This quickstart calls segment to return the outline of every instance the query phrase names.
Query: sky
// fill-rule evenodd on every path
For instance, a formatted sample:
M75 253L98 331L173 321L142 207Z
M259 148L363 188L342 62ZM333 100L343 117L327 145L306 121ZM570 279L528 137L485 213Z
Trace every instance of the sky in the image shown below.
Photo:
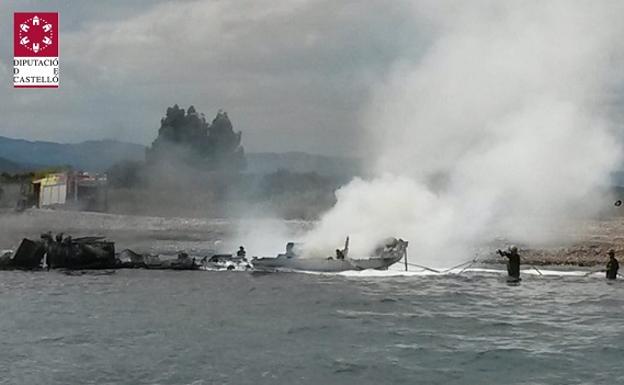
M193 105L211 120L220 108L227 111L236 130L243 131L243 144L248 151L304 151L322 154L360 156L366 153L358 139L365 124L362 113L375 86L406 56L416 60L427 42L427 23L416 22L409 2L376 0L365 1L301 0L276 1L250 0L219 1L215 0L163 2L138 0L114 1L5 1L0 3L0 113L2 117L0 135L25 139L70 142L105 138L147 144L154 140L162 117L167 107L177 103L182 107ZM55 90L12 89L12 14L17 11L59 11L61 88Z

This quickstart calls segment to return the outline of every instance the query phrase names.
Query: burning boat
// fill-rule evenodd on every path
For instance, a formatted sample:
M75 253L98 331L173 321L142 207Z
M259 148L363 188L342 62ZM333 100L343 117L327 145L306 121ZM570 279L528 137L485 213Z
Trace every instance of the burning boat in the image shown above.
M255 270L266 271L290 271L294 270L303 271L326 272L339 272L351 270L364 270L368 269L385 270L391 265L401 260L405 255L408 246L408 242L401 239L394 238L390 238L381 243L375 250L373 254L370 258L350 258L348 255L348 237L344 249L336 251L336 255L325 258L308 258L300 256L297 251L294 243L291 242L286 245L286 253L280 254L276 257L272 258L271 257L253 258L251 262Z

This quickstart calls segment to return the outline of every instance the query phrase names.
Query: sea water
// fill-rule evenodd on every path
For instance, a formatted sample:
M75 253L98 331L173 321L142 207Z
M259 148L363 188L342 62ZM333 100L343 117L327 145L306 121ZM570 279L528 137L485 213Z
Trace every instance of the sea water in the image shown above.
M92 274L68 275L58 272L0 272L0 384L446 384L624 384L624 281L606 282L601 276L542 268L542 276L527 269L519 286L506 285L503 270L488 268L443 275L414 272L353 272L327 274L121 270L109 275Z

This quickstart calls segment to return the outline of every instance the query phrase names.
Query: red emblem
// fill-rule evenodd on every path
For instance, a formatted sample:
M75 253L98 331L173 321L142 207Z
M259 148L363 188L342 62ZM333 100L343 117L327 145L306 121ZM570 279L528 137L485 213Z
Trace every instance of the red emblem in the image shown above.
M16 12L14 15L14 56L19 57L31 57L35 56L46 57L58 57L58 13L46 12Z

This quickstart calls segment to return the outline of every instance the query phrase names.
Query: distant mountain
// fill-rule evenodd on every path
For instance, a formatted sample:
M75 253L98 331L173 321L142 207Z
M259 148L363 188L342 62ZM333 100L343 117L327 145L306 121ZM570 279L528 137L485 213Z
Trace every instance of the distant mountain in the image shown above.
M21 171L36 168L67 165L86 171L104 171L114 164L122 160L144 161L145 157L145 146L113 140L97 140L78 143L59 143L43 141L31 141L0 136L0 156L5 161L4 166L7 170ZM247 173L256 174L268 174L281 169L299 173L314 172L323 175L349 177L360 173L359 161L353 158L318 155L300 152L287 152L285 153L247 153ZM0 163L0 173L2 170L2 163Z
M0 136L0 156L15 163L46 166L59 166L68 165L78 169L90 171L104 171L113 164L124 159L133 160L143 160L145 155L145 147L141 145L128 143L112 140L100 140L69 144L41 141L30 141L19 139L14 139Z
M23 165L17 163L4 158L0 157L0 174L1 172L12 173L16 173L24 171L28 168L27 167Z

